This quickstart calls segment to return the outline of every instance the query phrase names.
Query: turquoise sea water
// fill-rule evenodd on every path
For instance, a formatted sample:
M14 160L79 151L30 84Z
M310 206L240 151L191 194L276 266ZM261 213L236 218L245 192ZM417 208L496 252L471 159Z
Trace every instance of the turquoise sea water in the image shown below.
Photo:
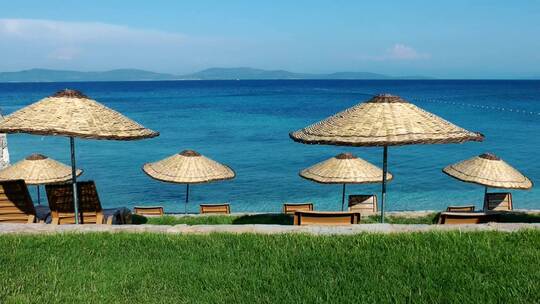
M295 144L287 134L370 98L374 94L386 92L399 95L421 107L465 128L485 134L486 142L442 145L418 145L389 148L389 169L396 177L388 186L388 210L441 209L450 204L475 204L480 208L483 196L483 187L457 181L440 172L444 166L487 151L493 152L517 168L534 181L540 181L540 81L327 81L292 81L194 81L138 82L50 83L29 84L21 83L0 83L0 107L5 115L64 88L76 89L162 134L157 138L132 142L85 140L77 140L77 165L85 170L81 179L96 181L103 205L107 207L162 204L169 211L183 211L184 186L163 183L150 179L140 169L144 163L158 160L185 149L194 149L235 169L237 176L235 180L191 187L190 211L197 211L198 202L230 202L234 211L278 211L284 201L313 201L317 209L331 210L340 207L341 186L318 184L299 178L298 171L341 152L352 152L378 166L382 165L382 148L358 148ZM12 164L32 153L38 152L69 164L69 142L67 138L15 134L8 136ZM514 192L515 208L540 208L540 189ZM380 185L348 185L349 193L380 193Z

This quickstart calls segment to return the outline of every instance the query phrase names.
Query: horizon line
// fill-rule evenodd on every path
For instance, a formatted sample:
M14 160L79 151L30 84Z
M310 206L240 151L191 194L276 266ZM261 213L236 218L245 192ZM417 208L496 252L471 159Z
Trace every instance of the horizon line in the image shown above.
M367 71L354 71L346 70L330 72L298 72L280 68L274 69L268 69L242 66L237 67L213 67L203 68L190 73L167 72L158 72L141 68L117 68L98 70L57 69L36 67L17 70L0 71L0 74L9 73L18 73L39 70L55 72L95 73L104 73L118 71L136 71L167 75L175 77L179 77L188 76L209 70L216 69L230 70L239 69L248 69L269 72L274 72L278 71L295 74L301 74L315 76L328 76L333 74L348 73L360 73L377 75L388 78L375 79L363 78L307 78L251 78L247 79L243 78L233 79L193 79L185 79L181 78L175 79L148 79L126 80L99 80L45 81L0 81L0 83L37 83L42 82L46 83L51 82L106 82L110 81L119 82L144 81L205 81L228 80L232 81L245 80L532 80L540 80L540 75L536 76L497 77L492 76L476 77L442 77L418 74L414 75L398 75Z

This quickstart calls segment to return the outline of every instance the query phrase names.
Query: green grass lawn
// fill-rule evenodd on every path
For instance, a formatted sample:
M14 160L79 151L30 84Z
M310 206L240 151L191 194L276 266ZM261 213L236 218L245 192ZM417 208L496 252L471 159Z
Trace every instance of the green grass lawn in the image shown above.
M0 236L0 303L292 303L395 303L538 303L540 299L540 231L524 231L514 233L480 232L473 233L441 232L385 235L377 234L363 234L351 236L335 236L227 234L195 235L134 234L63 234L35 236Z
M293 218L291 215L279 214L258 214L256 215L241 215L243 216L227 215L197 216L175 216L149 217L134 216L134 223L139 224L170 225L184 224L193 225L239 224L268 224L291 225L293 224ZM386 223L401 224L431 224L436 222L437 216L436 212L425 216L411 218L390 216L385 217ZM368 217L363 217L360 223L379 223L379 216L370 216Z
M293 218L291 215L279 214L257 214L255 215L222 215L200 216L173 216L167 215L159 217L145 217L134 215L132 220L136 224L173 225L183 224L194 225L243 224L268 224L293 225ZM414 217L396 216L385 216L385 222L392 224L433 224L437 223L438 217L438 213L431 213L426 215ZM540 223L540 214L499 214L497 221L501 222ZM361 218L361 223L378 223L380 218L376 215Z

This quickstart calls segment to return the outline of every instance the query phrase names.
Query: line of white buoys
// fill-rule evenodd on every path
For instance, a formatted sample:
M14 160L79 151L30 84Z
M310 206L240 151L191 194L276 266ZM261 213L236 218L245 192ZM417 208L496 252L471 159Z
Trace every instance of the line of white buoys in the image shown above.
M405 98L414 101L425 102L429 102L453 105L463 106L467 107L487 109L498 111L512 112L525 114L530 115L539 115L540 117L540 112L529 111L518 109L499 107L487 105L482 105L466 103L462 103L453 101L444 100L444 98L462 98L458 96L443 96L438 99L430 98L417 98L413 97ZM354 93L359 95L374 96L377 95L373 93L357 92L352 92L352 91L348 93ZM470 98L472 96L462 96ZM491 96L490 94L485 96ZM485 97L484 95L479 97Z
M430 102L446 104L462 106L469 107L487 109L493 110L497 111L512 112L530 115L540 115L540 112L528 111L520 109L509 108L492 106L486 105L482 105L449 101L436 99L410 98L410 100L413 100L422 102Z

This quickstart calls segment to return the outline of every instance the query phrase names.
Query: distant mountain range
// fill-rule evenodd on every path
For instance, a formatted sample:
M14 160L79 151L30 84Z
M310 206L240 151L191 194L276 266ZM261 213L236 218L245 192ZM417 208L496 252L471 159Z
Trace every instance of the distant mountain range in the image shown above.
M0 82L73 82L96 81L148 81L171 80L277 80L281 79L285 80L290 79L347 79L351 80L358 79L362 80L375 79L430 79L432 78L421 76L412 76L398 77L374 73L364 72L340 72L328 74L319 74L297 73L284 70L268 70L242 67L240 68L211 68L190 74L182 75L167 74L135 69L121 69L98 72L89 72L43 69L33 69L14 72L0 72Z
M171 74L156 73L142 70L130 69L122 69L99 72L91 72L71 71L61 70L39 69L32 69L14 72L0 72L0 82L72 82L95 81L129 81L152 80L169 80L176 79L179 77Z
M243 68L211 68L198 72L190 74L179 76L181 79L200 80L238 80L275 79L275 80L282 79L387 79L420 78L424 79L427 77L397 77L374 73L364 72L340 72L328 74L320 74L298 73L282 70L267 70L241 67Z

